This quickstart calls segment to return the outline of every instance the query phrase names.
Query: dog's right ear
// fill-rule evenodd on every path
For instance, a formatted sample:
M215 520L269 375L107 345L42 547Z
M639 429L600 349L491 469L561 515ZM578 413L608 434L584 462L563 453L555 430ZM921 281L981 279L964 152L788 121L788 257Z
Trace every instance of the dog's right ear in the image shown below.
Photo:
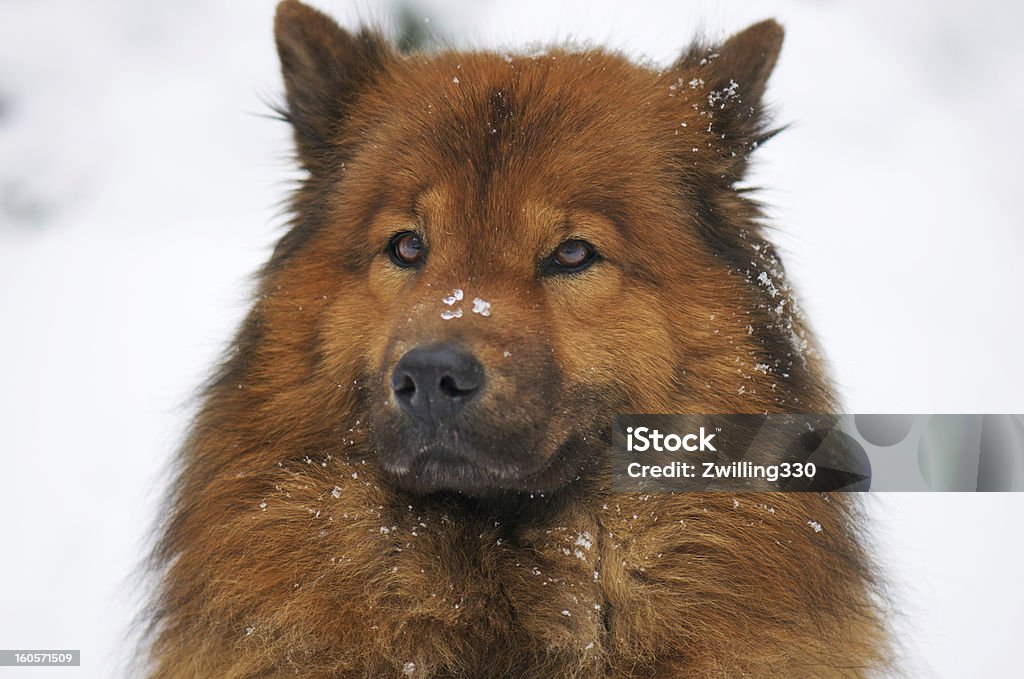
M339 128L344 122L354 101L374 80L395 54L383 36L365 29L353 36L328 16L296 0L285 0L278 5L275 18L275 38L286 91L286 109L282 112L292 126L300 163L312 173L336 157L333 149Z

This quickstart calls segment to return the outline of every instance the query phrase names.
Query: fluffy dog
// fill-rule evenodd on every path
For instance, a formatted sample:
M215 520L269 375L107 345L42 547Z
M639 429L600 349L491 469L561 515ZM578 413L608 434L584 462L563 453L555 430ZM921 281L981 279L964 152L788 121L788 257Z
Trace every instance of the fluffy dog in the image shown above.
M526 55L452 51L402 56L375 32L350 33L319 12L290 0L278 7L275 27L297 157L307 174L293 196L293 222L262 272L257 299L206 395L183 451L166 525L153 559L162 581L152 612L151 678L333 677L864 677L886 657L867 558L856 538L857 508L848 496L822 494L614 493L606 457L614 413L703 413L820 412L834 408L832 393L749 192L740 188L751 152L771 135L761 100L784 36L773 20L756 24L718 45L693 44L669 69L655 70L608 51L559 49Z

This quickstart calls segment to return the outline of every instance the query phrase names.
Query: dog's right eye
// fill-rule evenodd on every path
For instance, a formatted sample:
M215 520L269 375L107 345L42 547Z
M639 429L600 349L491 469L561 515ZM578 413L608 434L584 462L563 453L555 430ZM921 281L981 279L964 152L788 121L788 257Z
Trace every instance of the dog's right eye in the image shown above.
M419 235L411 231L405 231L397 234L390 239L387 251L392 262L400 267L407 268L416 266L422 261L425 255L425 248Z
M597 254L593 246L584 240L576 239L569 239L560 244L542 264L542 272L549 275L579 272L587 268L596 261Z

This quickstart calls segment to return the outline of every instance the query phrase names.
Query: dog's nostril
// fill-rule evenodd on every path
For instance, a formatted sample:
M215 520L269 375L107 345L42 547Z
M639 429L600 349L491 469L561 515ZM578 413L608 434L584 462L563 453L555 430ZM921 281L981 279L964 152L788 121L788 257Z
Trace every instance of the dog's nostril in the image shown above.
M410 396L416 391L415 383L409 375L403 375L395 380L393 384L393 389L396 394L400 396Z
M452 376L446 375L441 378L439 385L440 391L444 394L452 398L464 397L471 394L475 391L476 387L471 385L466 388L460 388Z

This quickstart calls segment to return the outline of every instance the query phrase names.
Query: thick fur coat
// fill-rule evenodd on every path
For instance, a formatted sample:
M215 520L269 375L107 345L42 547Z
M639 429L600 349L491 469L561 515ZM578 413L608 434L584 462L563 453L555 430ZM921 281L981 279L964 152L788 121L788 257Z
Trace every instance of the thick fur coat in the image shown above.
M769 20L716 45L694 44L668 69L656 70L607 51L558 49L526 55L455 51L402 56L375 32L348 33L326 16L293 0L278 7L275 29L298 158L307 175L294 194L292 223L260 277L258 295L219 372L210 383L180 459L166 523L152 561L161 581L151 612L148 675L153 678L606 677L865 677L886 655L855 503L848 495L612 493L606 455L614 413L821 412L834 408L832 393L749 192L740 188L751 152L770 136L761 99L782 43L782 28ZM457 415L410 417L395 367L415 348L439 343L459 347L486 381L455 389L453 399L475 392Z

